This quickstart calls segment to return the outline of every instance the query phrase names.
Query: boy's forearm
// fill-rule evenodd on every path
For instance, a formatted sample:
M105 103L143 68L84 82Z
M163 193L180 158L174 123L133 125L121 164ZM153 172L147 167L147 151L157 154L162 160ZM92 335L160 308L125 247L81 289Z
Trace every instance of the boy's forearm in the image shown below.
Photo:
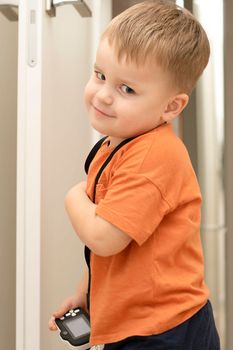
M65 202L66 209L73 227L75 231L83 243L91 249L96 239L95 234L96 231L95 226L96 217L95 213L95 209L96 205L90 201L85 191L85 181L77 185L71 189L68 193L66 197Z
M88 312L87 298L88 286L88 270L86 269L83 275L82 279L77 287L76 293L75 295L77 299L76 298L75 303L78 307L82 307Z
M86 182L81 182L70 190L67 195L65 200L66 208L68 214L73 227L75 231L81 240L91 251L100 256L109 255L109 250L111 256L111 249L112 243L111 238L111 227L109 227L110 224L104 220L95 213L96 205L89 198L86 193Z
M88 287L88 270L86 269L80 282L80 283L77 288L77 294L82 294L86 295Z
M75 231L83 243L94 253L101 256L107 256L115 254L124 249L130 242L132 239L116 227L95 214L96 206L89 198L86 193L86 183L82 182L71 189L68 193L65 201L66 209L73 227Z

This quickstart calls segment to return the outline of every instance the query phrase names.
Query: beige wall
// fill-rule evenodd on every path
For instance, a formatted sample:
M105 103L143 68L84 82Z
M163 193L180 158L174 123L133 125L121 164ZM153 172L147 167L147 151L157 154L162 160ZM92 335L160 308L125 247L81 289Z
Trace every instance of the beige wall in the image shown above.
M56 18L49 18L45 13L43 26L44 30L43 37L43 69L42 92L42 200L41 204L42 216L41 269L41 350L61 350L67 348L67 344L63 343L57 333L48 332L47 326L48 320L51 314L65 298L75 292L76 287L82 275L84 267L83 247L71 227L64 209L64 198L66 193L72 186L84 178L83 163L90 147L91 132L87 122L83 101L83 90L89 76L90 66L89 60L91 19L82 19L72 6L64 6L57 9L57 14Z
M1 259L0 264L0 276L1 280L0 297L1 313L5 316L0 318L0 349L15 350L15 276L16 272L15 265L16 261L15 257L16 241L16 133L17 111L17 54L18 38L17 40L18 29L17 22L10 22L0 13L0 110L0 255Z

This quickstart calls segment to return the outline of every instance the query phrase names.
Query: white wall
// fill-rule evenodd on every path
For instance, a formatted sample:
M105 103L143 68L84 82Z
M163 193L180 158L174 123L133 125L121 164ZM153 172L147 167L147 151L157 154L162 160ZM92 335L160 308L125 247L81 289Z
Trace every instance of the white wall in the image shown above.
M18 29L17 22L10 22L0 13L0 110L0 260L0 276L1 280L0 297L1 313L5 316L0 318L0 349L15 350L15 282L16 272L15 267L16 259L15 255L16 251L16 140L17 106L17 52L18 38L17 40Z

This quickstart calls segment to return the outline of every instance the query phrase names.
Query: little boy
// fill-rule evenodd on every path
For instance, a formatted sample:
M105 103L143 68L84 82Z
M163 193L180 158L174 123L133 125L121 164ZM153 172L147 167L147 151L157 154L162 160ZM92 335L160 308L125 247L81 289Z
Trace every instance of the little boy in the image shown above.
M219 350L220 346L211 306L208 300L209 292L204 280L204 268L200 234L200 218L201 196L198 184L185 146L173 131L170 122L178 117L187 104L190 94L209 60L209 44L206 34L198 21L186 10L169 1L156 0L143 2L130 8L113 19L103 34L98 48L93 74L85 89L85 100L91 125L102 134L108 135L91 163L87 179L70 190L66 197L66 208L74 229L81 240L91 250L90 312L92 345L105 344L105 350L148 350L164 349L169 350ZM68 310L80 306L87 308L86 299L88 280L86 272L75 296L68 298L50 320L49 328L55 330L54 317L59 317ZM96 185L94 185L97 172L110 154L121 142L131 138L117 151L103 171Z

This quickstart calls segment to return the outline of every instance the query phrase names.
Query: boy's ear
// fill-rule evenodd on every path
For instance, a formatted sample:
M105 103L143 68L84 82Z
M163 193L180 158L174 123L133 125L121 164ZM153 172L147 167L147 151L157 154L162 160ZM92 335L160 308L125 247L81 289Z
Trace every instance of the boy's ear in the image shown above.
M184 109L188 103L189 99L189 97L187 94L183 93L176 95L169 101L169 102L163 114L163 121L165 122L169 122L176 118Z

